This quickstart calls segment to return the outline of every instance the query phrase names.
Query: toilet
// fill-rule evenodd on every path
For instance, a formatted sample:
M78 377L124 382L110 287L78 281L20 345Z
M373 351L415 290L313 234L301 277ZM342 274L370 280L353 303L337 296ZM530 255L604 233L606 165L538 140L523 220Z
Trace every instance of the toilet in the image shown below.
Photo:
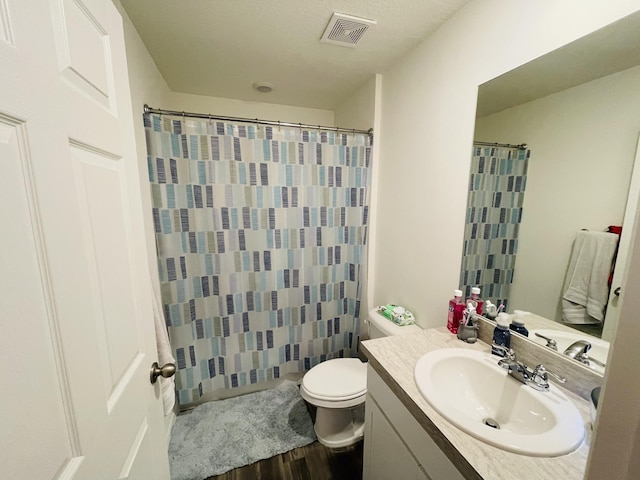
M355 444L364 437L364 404L366 397L366 364L355 358L337 358L322 362L309 370L303 377L300 390L302 398L317 408L314 429L319 442L328 448L342 448ZM369 339L413 333L421 329L416 325L398 326L372 309L364 323L368 325Z

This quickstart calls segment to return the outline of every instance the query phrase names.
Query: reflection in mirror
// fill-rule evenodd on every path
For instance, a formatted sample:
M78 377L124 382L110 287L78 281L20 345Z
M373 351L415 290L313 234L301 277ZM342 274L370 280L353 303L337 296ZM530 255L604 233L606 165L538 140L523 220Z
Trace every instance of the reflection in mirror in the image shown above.
M551 320L550 326L562 330L574 327L607 340L612 339L617 319L617 298L612 292L621 285L626 263L626 252L634 212L627 208L627 203L635 208L640 174L633 175L640 124L640 34L640 14L636 13L480 86L478 100L475 140L508 144L528 144L530 152L522 182L527 194L513 201L522 201L522 222L514 229L517 237L507 244L507 255L517 254L511 279L507 260L494 260L489 265L491 278L511 280L507 310L521 309ZM618 248L616 266L612 280L610 298L605 292L602 321L596 318L593 325L563 323L563 298L567 289L572 251L581 231L605 233L610 226L623 226ZM500 294L492 296L483 291L483 297L495 302L504 300ZM501 222L514 220L498 216L498 228L506 229ZM608 293L609 280L606 272L606 288ZM627 201L629 192L636 196Z
M522 217L530 152L525 145L516 146L500 144L487 145L483 142L474 142L471 163L463 253L460 282L465 298L469 297L471 286L479 286L484 299L489 300L495 305L508 311L511 305L509 299L518 246L518 233Z

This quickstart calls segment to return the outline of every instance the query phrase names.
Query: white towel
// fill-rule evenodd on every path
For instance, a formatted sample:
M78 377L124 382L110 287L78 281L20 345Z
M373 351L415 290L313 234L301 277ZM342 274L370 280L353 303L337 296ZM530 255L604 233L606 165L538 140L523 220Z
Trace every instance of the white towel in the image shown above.
M603 322L605 309L608 302L609 290L608 281L618 241L618 235L604 232L579 231L575 240L564 285L562 302L563 312L563 322L571 324L596 324Z
M157 351L158 351L158 362L160 366L170 363L175 363L170 344L161 302L160 297L154 287L154 283L152 280L153 303L154 323L155 327ZM175 403L175 382L174 377L167 378L159 377L161 392L163 403L165 416L170 414L174 407Z

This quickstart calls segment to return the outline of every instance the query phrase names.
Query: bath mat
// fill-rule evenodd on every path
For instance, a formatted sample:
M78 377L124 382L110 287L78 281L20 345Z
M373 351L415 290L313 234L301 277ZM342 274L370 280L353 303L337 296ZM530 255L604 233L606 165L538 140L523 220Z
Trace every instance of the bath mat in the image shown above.
M205 403L178 416L172 432L169 453L172 480L201 480L311 443L316 440L312 422L297 385L292 382L286 382L275 388L233 398Z

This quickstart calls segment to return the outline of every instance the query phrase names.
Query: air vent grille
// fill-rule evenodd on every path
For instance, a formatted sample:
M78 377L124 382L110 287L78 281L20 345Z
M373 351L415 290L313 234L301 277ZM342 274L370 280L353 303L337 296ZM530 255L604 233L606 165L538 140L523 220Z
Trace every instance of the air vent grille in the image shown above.
M366 19L338 13L334 13L327 26L320 41L326 43L330 43L343 46L354 47L360 40L369 27L376 24L375 20Z

